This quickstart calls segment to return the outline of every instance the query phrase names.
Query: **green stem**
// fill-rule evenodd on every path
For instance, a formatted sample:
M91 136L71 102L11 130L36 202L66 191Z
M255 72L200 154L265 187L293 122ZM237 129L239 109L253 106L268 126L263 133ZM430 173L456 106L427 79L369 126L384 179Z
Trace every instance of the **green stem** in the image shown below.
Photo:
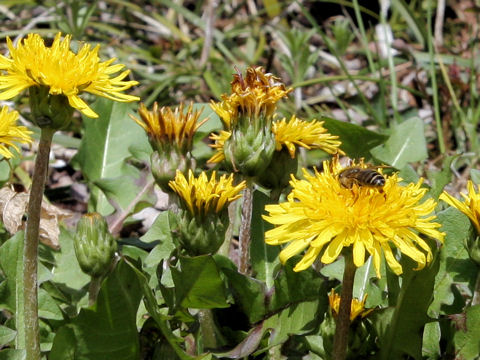
M96 301L101 287L102 277L93 277L92 275L91 280L89 286L89 300L88 305L90 306L94 305Z
M471 306L474 306L480 304L480 271L478 271L473 295Z
M355 278L356 267L353 262L353 258L351 254L345 255L345 267L342 285L342 289L338 315L336 319L336 329L334 337L333 352L332 360L342 360L346 359L350 321L351 303L353 294L354 276Z
M38 319L38 283L37 278L38 256L39 231L41 207L48 167L50 149L54 130L47 128L42 128L32 181L27 213L26 232L24 244L23 258L24 268L23 278L24 308L25 344L27 360L40 360L39 324Z
M203 344L205 349L215 349L218 347L218 343L216 335L215 328L212 311L209 309L201 309L198 313L200 327L203 339Z
M242 274L247 274L249 269L249 250L251 239L251 222L253 207L253 183L251 180L247 180L247 185L244 191L243 197L242 212L242 219L239 236L239 272Z

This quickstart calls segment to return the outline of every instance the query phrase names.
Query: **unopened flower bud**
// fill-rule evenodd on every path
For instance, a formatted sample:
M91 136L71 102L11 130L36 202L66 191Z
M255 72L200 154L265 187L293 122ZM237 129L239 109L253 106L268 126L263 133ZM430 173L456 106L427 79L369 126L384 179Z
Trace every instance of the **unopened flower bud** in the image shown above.
M243 174L243 175L252 177L261 175L270 164L275 148L275 135L268 129L262 129L258 131L252 127L245 130L233 130L232 135L225 143L224 152L226 162L232 164L233 169Z
M471 235L473 236L468 237L466 241L466 247L469 255L472 260L473 261L478 265L476 266L480 266L480 237L475 235Z
M210 254L214 254L220 247L224 241L229 222L228 217L228 212L226 210L219 213L211 213L202 217L196 216L192 216L188 210L180 210L176 215L177 226L174 231L174 235L179 244L190 256L194 256Z
M172 190L167 183L175 178L176 172L178 170L184 173L195 167L195 161L189 154L185 155L178 151L172 147L170 151L161 152L157 151L154 151L151 156L151 170L157 184L164 192L171 192Z
M101 277L107 273L113 260L117 245L115 240L109 231L107 223L101 215L97 213L91 213L82 216L77 226L77 230L74 239L74 246L77 259L83 272L93 277Z

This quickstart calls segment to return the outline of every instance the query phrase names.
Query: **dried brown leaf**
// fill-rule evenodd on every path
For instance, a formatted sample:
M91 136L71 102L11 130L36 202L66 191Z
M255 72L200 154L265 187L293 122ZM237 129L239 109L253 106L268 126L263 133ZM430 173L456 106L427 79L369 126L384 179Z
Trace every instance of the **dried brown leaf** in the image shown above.
M29 192L17 192L8 185L0 189L0 215L7 231L12 234L25 228L24 214L27 208L29 197ZM60 248L59 239L59 232L58 221L71 216L71 213L57 207L45 201L42 202L39 235L39 240L46 245L56 250Z

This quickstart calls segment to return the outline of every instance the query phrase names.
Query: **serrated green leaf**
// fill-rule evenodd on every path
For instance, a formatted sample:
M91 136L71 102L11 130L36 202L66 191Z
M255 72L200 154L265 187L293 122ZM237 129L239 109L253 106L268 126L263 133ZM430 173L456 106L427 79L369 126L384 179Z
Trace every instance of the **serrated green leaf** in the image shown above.
M229 288L231 291L234 298L235 302L248 318L250 323L252 324L256 323L264 318L266 313L266 303L265 284L259 280L240 274L236 269L222 268L222 272L226 275Z
M398 125L392 129L392 133L385 143L376 147L371 150L371 154L377 159L382 162L390 165L396 168L402 168L411 162L421 161L426 159L428 155L426 149L426 142L424 132L424 122L419 118L412 118Z
M209 255L194 257L179 257L180 269L175 268L171 268L173 280L175 284L175 293L177 306L188 308L210 309L211 308L222 308L230 306L226 302L224 282L220 276L216 263L213 258Z
M179 345L183 340L172 333L168 323L168 317L160 312L160 309L154 295L153 291L149 285L148 279L145 273L139 270L129 263L127 263L136 274L143 293L145 306L149 314L153 318L170 345L181 360L192 360L197 358L187 355ZM198 359L204 358L203 356L199 356Z
M108 360L115 358L121 360L136 360L140 357L139 340L136 325L136 314L142 295L141 289L136 275L124 261L120 261L113 272L109 274L102 286L96 304L91 308L85 308L81 310L79 315L67 326L73 330L75 337L75 341L72 345L75 349L75 359L85 359ZM55 337L53 347L64 349L58 342L63 341L66 337Z
M124 210L130 207L130 206L134 200L146 202L150 201L149 205L153 205L152 197L146 194L140 199L135 199L139 192L150 185L153 189L153 181L151 176L141 175L137 168L127 164L123 164L122 171L124 175L114 178L105 178L94 181L93 184L99 188L108 199L119 207L119 208Z
M371 157L370 150L383 143L387 140L387 136L376 133L366 129L364 127L333 119L321 117L321 120L325 122L324 127L333 135L337 135L342 143L340 147L350 158L358 158L363 157L367 159Z
M326 309L326 297L321 295L327 293L323 279L312 267L300 272L293 272L292 262L287 262L280 273L275 278L275 290L268 310L272 312L290 305L303 302L310 301L322 298L324 300L323 304Z
M257 280L265 281L267 288L271 288L273 284L273 273L274 269L279 263L278 255L280 251L280 246L275 246L267 245L264 240L264 235L267 230L273 226L263 220L262 214L265 214L265 205L270 202L269 197L259 191L253 191L253 205L251 229L251 234L250 257L253 271Z
M430 193L433 198L437 199L442 192L444 187L451 181L452 177L452 171L450 167L453 160L459 156L448 156L443 159L441 170L437 171L427 170L427 176L430 182L431 189Z
M440 359L441 353L440 345L441 339L441 331L440 326L438 322L426 323L423 335L422 354L424 358L432 359Z
M418 360L422 358L422 338L424 326L428 321L427 310L432 300L434 285L434 280L439 268L439 261L438 257L430 264L421 271L412 270L416 264L409 258L403 255L401 262L404 273L402 276L402 285L391 320L386 327L385 332L379 333L380 351L380 359L384 360L402 358L406 354Z
M59 307L55 301L48 292L40 288L38 292L38 306L39 310L38 311L39 317L52 320L63 320L63 315Z
M25 360L26 358L26 354L25 350L6 349L2 351L0 351L0 360Z
M480 352L480 305L477 305L467 308L465 315L466 318L465 327L460 327L455 333L454 340L457 358L464 360L473 360L478 359Z
M67 326L62 327L56 332L53 345L51 350L49 354L49 360L73 360L78 359L74 356L76 351L75 346L76 341L75 336L73 329Z
M302 335L312 331L319 323L322 318L319 315L324 313L326 301L321 303L318 299L313 301L303 302L296 304L294 304L265 320L264 325L264 329L272 329L272 333L270 337L268 346L270 347L281 344L287 341L291 335ZM324 304L321 306L318 304Z
M106 179L116 179L119 183L123 181L121 177L125 175L124 160L130 156L129 147L140 142L149 142L143 129L128 116L131 111L132 105L117 102L102 98L98 98L92 106L93 110L99 114L99 118L95 119L84 117L83 120L85 129L79 151L74 159L79 165L91 188L90 210L94 210L106 216L113 211L113 207L109 204L105 194L93 183ZM129 196L133 199L137 193L130 193Z
M441 231L446 233L445 241L439 253L440 259L440 268L435 280L434 298L428 313L432 316L438 315L443 304L451 305L454 301L454 294L451 289L457 285L463 284L467 286L475 281L477 270L476 266L470 259L464 244L465 239L470 236L471 226L469 219L463 214L455 208L450 207L439 213L437 220L442 226Z
M15 339L16 335L16 331L9 328L5 326L1 325L0 326L0 346L4 346L6 345Z
M3 244L0 248L0 268L6 279L0 284L0 308L15 312L17 307L23 308L23 300L19 298L17 304L17 294L20 295L23 282L23 239L24 233L21 230Z
M57 284L62 284L63 290L73 294L90 282L90 277L82 272L77 260L73 244L73 237L71 233L62 227L60 231L59 241L61 246L60 250L54 253L55 263L55 269L52 281Z
M170 224L170 219L171 213L168 211L164 211L159 214L152 225L144 235L140 238L143 242L147 243L151 243L155 241L173 243Z
M0 268L6 279L0 285L0 309L6 309L15 314L17 335L16 340L16 348L25 349L25 333L23 309L24 305L23 293L22 289L23 285L23 245L24 231L19 231L12 237L3 244L0 248Z

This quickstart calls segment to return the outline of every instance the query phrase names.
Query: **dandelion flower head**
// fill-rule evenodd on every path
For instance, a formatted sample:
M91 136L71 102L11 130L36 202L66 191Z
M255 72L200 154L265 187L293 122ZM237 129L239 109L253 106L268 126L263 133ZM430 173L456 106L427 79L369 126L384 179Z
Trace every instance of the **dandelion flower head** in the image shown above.
M149 111L142 102L139 107L140 120L132 116L133 119L145 130L149 137L151 142L158 144L162 148L168 147L173 145L185 153L192 150L193 138L198 128L208 120L207 118L200 122L197 122L203 110L197 111L193 111L193 104L192 102L184 112L184 105L182 102L174 111L169 107L165 107L159 108L157 103L154 103L152 111Z
M76 54L70 50L71 36L67 34L62 41L60 32L56 35L51 46L47 47L40 35L31 33L27 37L20 40L16 46L7 37L7 44L9 51L9 56L0 56L0 100L5 100L13 98L29 87L36 86L47 86L51 95L63 95L68 98L70 106L80 111L86 116L93 118L99 117L79 96L82 92L86 92L120 102L138 101L138 97L125 94L122 92L139 83L135 81L124 81L131 71L127 70L120 72L125 66L121 64L112 65L116 58L101 62L98 55L99 45L92 49L89 44L83 44Z
M213 213L219 213L230 203L241 197L240 193L246 186L245 180L236 186L232 183L234 182L233 173L228 176L222 175L218 181L216 178L216 172L213 170L210 180L204 171L196 178L190 169L188 175L188 181L182 172L177 171L174 181L169 182L170 187L178 194L182 202L194 217L196 215L201 217Z
M267 215L263 218L276 227L266 232L266 243L272 245L289 244L280 252L280 259L283 263L293 256L306 250L302 258L295 266L294 271L306 270L319 256L321 262L328 264L334 262L345 248L352 247L354 265L358 267L363 266L367 252L372 257L377 276L381 276L380 270L382 255L394 273L401 274L403 270L395 255L394 249L416 261L419 270L432 260L432 252L429 246L420 235L425 235L443 242L444 234L439 231L440 224L433 221L436 217L433 213L436 203L433 199L427 199L421 202L427 190L421 187L422 181L401 186L397 174L385 177L385 184L381 190L356 184L351 189L341 185L337 177L343 168L335 157L331 162L327 161L323 163L323 173L316 171L313 175L303 169L305 180L299 180L292 176L290 183L292 190L284 203L266 206ZM366 168L362 161L357 166Z
M24 126L17 125L17 122L19 115L17 111L9 111L8 106L3 106L0 110L0 154L5 158L9 159L15 156L14 155L9 148L12 148L19 152L18 143L23 144L29 144L33 141L29 135L33 133Z
M451 195L444 191L440 196L440 199L446 202L450 205L456 208L467 216L468 216L475 228L478 234L480 234L480 192L475 190L475 186L471 180L469 180L467 185L468 191L468 195L461 193L462 197L464 198L464 202L462 202ZM478 191L478 184L477 189Z
M235 126L240 117L244 116L251 121L256 121L262 114L264 118L271 119L276 109L276 105L278 101L293 90L290 88L286 88L279 78L269 73L265 73L262 67L251 67L247 68L245 77L239 73L234 75L234 78L231 84L231 94L222 96L222 101L217 103L212 100L211 107L220 117L228 130Z

